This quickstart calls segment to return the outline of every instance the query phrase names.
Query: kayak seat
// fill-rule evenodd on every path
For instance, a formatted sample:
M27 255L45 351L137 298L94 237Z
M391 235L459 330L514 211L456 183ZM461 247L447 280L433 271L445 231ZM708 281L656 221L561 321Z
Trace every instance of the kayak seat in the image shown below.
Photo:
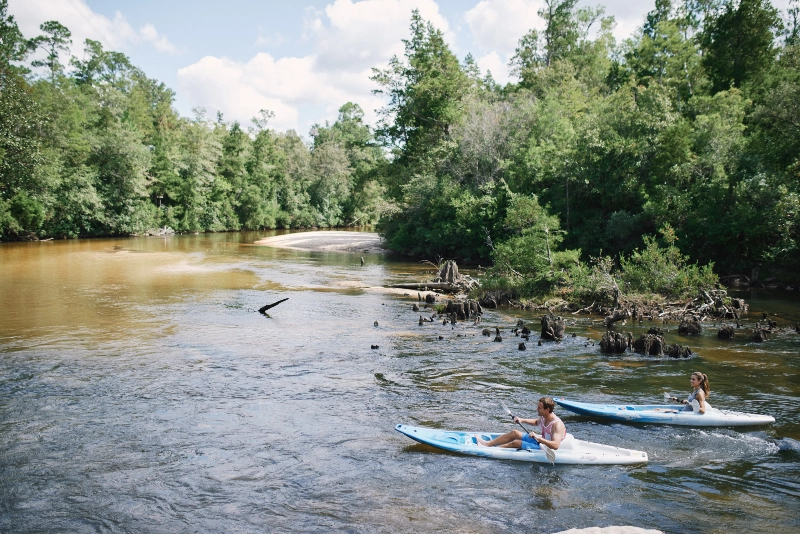
M569 450L573 449L575 444L574 442L575 438L569 433L567 433L562 441L560 445L559 450Z

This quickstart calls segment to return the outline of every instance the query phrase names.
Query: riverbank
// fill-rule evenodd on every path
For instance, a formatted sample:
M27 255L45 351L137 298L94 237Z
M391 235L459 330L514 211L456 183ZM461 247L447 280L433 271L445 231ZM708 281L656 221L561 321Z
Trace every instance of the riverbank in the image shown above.
M334 252L383 254L389 252L382 239L377 233L367 232L327 231L309 231L273 236L256 241L254 245L309 251L323 251Z

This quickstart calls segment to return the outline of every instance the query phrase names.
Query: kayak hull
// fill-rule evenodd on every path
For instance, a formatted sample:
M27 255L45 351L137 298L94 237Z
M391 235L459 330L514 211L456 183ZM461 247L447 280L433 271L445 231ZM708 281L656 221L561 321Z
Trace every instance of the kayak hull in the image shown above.
M543 449L527 450L481 446L476 443L474 436L478 435L485 440L491 440L501 435L496 433L451 431L398 424L395 429L399 432L416 441L436 448L456 453L486 458L544 463L550 463ZM621 448L584 441L569 437L555 453L555 464L633 465L645 463L649 460L646 452Z
M743 413L712 408L704 414L692 411L683 411L675 405L626 405L585 403L573 401L562 398L553 398L559 405L572 412L582 415L609 419L617 421L637 423L671 425L697 427L720 427L753 426L770 424L776 422L772 416Z

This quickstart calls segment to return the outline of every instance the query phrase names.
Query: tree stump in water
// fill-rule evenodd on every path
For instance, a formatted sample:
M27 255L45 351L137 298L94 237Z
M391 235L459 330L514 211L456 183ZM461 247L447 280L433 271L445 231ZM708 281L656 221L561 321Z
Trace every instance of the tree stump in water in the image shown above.
M452 284L458 282L460 279L456 262L452 260L448 260L441 268L437 277L436 282L447 282Z
M556 341L560 341L563 339L565 331L565 323L562 317L550 314L542 317L541 322L541 338L547 340Z
M697 317L691 316L687 316L683 318L683 319L678 328L678 333L682 335L696 335L701 333L702 327L700 321Z
M751 335L752 340L758 342L765 342L768 338L768 330L761 328L761 326L757 324Z
M482 313L482 309L479 303L473 299L469 299L465 301L455 300L448 301L445 310L446 313L451 314L455 313L459 319L464 320L472 316L479 315Z
M425 295L425 302L428 304L434 304L436 300L436 294L432 293L429 293Z
M624 353L629 347L630 334L625 335L618 332L607 331L603 336L600 342L600 351L606 353Z
M741 313L747 311L749 307L746 303L744 299L732 298L730 303L731 307Z
M673 344L666 348L666 354L671 358L688 358L692 353L691 349L687 347L683 347L677 344Z
M634 351L640 354L663 357L665 344L664 338L661 336L650 334L642 334L639 339L636 340L633 345Z
M495 299L491 297L485 296L482 300L481 302L482 306L491 309L496 309L498 305Z
M735 328L729 325L725 325L719 330L717 335L719 339L733 339L735 336Z

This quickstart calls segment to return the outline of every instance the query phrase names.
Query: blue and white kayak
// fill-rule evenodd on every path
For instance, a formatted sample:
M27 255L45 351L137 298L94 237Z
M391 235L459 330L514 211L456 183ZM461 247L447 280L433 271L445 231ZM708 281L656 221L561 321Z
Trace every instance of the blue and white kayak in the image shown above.
M737 412L712 408L708 402L704 415L697 411L683 411L681 406L673 404L669 405L628 405L583 403L556 397L554 401L569 411L582 415L605 418L620 421L641 423L675 425L697 427L723 427L763 425L775 422L774 418L770 416Z
M450 431L398 424L395 429L413 440L439 449L462 454L489 458L544 463L550 463L543 449L523 450L478 445L475 439L476 434L486 441L499 437L498 433ZM649 459L646 452L621 448L579 440L569 435L555 452L554 464L619 464L626 465L646 463Z

